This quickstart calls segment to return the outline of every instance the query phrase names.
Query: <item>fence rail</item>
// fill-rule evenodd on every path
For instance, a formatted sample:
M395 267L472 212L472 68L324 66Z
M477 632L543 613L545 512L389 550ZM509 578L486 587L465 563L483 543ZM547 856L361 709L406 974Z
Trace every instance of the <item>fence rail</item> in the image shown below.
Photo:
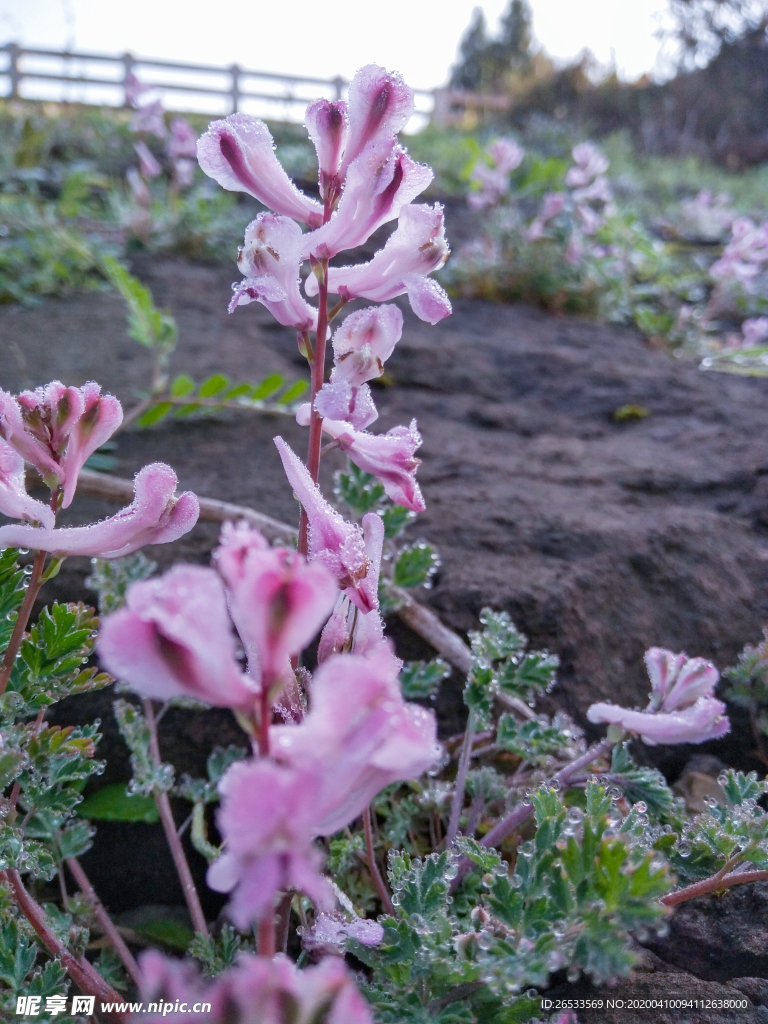
M226 66L146 59L127 53L120 55L86 52L72 52L23 47L13 42L0 47L0 95L15 99L48 100L117 106L127 106L126 88L131 75L156 90L167 107L189 111L203 108L202 112L220 114L242 111L270 116L281 116L289 120L300 118L307 103L317 98L342 99L350 83L341 76L328 78L267 72L245 68L236 63ZM415 127L429 119L435 110L435 91L415 90L416 100Z

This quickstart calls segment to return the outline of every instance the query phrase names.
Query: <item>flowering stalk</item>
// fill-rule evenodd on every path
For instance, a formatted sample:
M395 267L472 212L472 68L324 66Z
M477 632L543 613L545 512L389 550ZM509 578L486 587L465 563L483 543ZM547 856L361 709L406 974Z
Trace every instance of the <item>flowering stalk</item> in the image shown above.
M309 428L307 467L314 483L318 482L322 443L322 417L315 408L315 400L324 383L326 346L328 325L328 284L327 280L328 260L321 260L318 265L318 319L314 354L311 363L311 415ZM308 550L308 538L309 524L306 511L302 505L299 529L298 552L306 557Z
M376 862L372 833L372 816L370 804L368 805L363 814L367 862L370 874L375 886L385 912L391 916L395 914L394 907L389 892Z
M207 923L176 826L168 794L163 791L155 791L153 795L189 911L195 931L204 935L208 934ZM152 703L149 698L145 698L142 703L150 737L150 754L156 767L161 764L157 726Z
M666 906L672 907L697 897L717 892L736 885L768 880L768 870L757 870L727 873L731 865L726 863L726 866L714 875L676 891L668 894L661 898L660 902Z

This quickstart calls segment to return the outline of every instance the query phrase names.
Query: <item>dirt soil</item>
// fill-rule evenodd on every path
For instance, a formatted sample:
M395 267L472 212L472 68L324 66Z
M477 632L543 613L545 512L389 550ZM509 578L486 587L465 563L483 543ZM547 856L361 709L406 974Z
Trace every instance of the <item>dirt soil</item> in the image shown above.
M641 705L648 690L641 656L648 646L659 645L710 658L722 669L733 663L743 643L759 641L768 610L768 381L709 374L652 348L635 332L581 320L552 318L534 309L460 300L450 318L433 328L415 319L405 305L405 333L388 365L392 385L376 388L380 431L416 417L424 439L419 477L428 507L410 532L437 545L443 561L434 588L422 596L460 632L476 628L482 607L505 608L538 647L547 647L562 659L556 699L583 724L588 703L603 699ZM289 418L232 413L187 423L165 421L154 429L120 435L115 473L129 477L148 461L162 460L174 465L184 489L254 507L293 523L298 512L271 439L278 431L301 453L306 433ZM1 385L15 391L57 378L76 385L95 378L129 406L146 380L149 355L127 336L122 302L107 292L44 302L35 309L0 307ZM307 374L292 331L277 326L258 304L226 314L233 272L228 268L141 258L133 268L179 321L180 341L172 369L200 379L219 370L236 380L257 380L275 371L292 380ZM155 829L144 825L146 852L119 881L97 866L125 841L125 826L104 826L90 859L115 910L135 906L135 886L143 887L142 902L173 903L176 893ZM185 770L202 769L204 741L198 723L179 712L166 729L168 743ZM217 529L203 523L178 544L150 552L163 565L182 559L207 562ZM757 769L742 720L736 715L731 735L706 749L729 764ZM72 560L48 590L48 599L90 598L84 584L89 564ZM101 715L108 737L114 737L107 695L67 702L67 721ZM642 752L675 779L694 748L658 748ZM442 732L456 732L462 712L456 679L439 705ZM114 513L114 506L83 496L70 511L74 523ZM430 656L425 644L394 623L392 628L405 657ZM225 714L212 716L218 742L238 742L238 733ZM642 406L650 413L642 419L616 423L613 413L626 404ZM729 980L708 975L695 960L672 969L693 970L712 987ZM341 459L331 454L323 464L327 488ZM127 763L118 759L105 781L126 777ZM764 1020L752 1009L732 1019ZM762 951L758 976L768 977Z

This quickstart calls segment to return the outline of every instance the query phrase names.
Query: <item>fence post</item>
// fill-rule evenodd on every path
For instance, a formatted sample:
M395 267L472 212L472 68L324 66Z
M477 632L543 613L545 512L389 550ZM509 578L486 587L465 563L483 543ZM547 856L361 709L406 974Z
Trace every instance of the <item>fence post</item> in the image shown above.
M16 99L19 98L19 86L21 78L18 62L21 50L18 44L14 43L10 43L7 48L9 56L9 66L8 70L10 81L10 98Z
M241 97L240 88L240 82L241 68L238 63L233 63L229 69L232 81L231 91L232 113L238 113Z
M344 78L340 76L336 76L332 81L335 91L335 99L338 101L342 99L343 95L343 90L346 83L345 82Z
M132 105L129 100L129 88L128 84L135 64L135 60L130 52L125 52L122 58L122 62L124 67L123 80L124 102L123 107L131 107Z

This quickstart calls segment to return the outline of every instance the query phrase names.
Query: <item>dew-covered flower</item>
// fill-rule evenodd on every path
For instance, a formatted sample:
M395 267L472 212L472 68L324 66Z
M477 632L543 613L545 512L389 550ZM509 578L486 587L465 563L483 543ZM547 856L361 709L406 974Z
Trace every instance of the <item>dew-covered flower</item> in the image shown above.
M289 657L300 652L314 637L331 612L337 593L336 580L321 562L307 563L301 555L287 548L275 548L249 541L243 534L256 532L245 524L224 531L221 546L214 556L227 586L231 614L249 656L249 663L258 665L263 678L271 682L290 674Z
M686 743L700 743L723 736L730 730L730 723L725 713L727 709L722 702L714 698L701 697L696 702L678 710L654 713L636 711L606 703L593 704L587 711L589 722L618 724L627 731L638 735L647 745Z
M25 480L24 459L13 447L0 440L0 512L13 519L21 519L38 523L44 527L53 528L55 521L54 511L49 506L27 494Z
M122 407L115 397L101 394L100 386L91 381L79 388L66 387L59 381L54 381L44 387L15 396L0 390L0 434L24 459L35 467L50 488L62 487L62 507L68 507L75 493L78 474L91 454L113 434L122 421Z
M343 420L356 429L363 430L378 419L378 413L368 385L353 386L345 380L333 380L333 374L332 379L322 386L314 401L314 408L320 416L333 420ZM304 403L297 412L297 422L301 425L308 425L310 421L310 403Z
M316 328L317 311L306 302L300 291L300 276L302 233L300 227L288 217L263 212L246 227L244 242L238 257L238 266L244 277L243 281L232 286L234 294L229 307L230 314L238 306L258 301L265 305L279 323L304 331Z
M305 116L305 124L316 151L318 160L320 189L324 198L331 198L330 189L336 191L339 186L339 169L347 138L349 125L347 106L345 101L330 101L326 99L319 99L308 106Z
M379 649L365 657L347 654L331 657L318 668L312 680L310 711L299 726L274 726L271 731L274 757L317 780L319 788L315 794L314 825L315 835L331 835L358 817L374 796L389 784L416 777L433 765L439 754L436 739L436 721L433 713L417 705L404 702L400 690L397 661L385 650Z
M302 193L293 183L277 158L273 139L265 123L251 115L236 113L223 120L213 121L198 142L197 150L199 163L204 172L227 190L247 192L275 212L305 223L311 228L317 228L323 222L323 209L321 204Z
M134 483L134 501L115 515L92 525L52 529L16 524L0 527L0 548L23 547L49 552L61 557L76 556L115 558L129 554L146 545L168 543L181 537L193 528L199 516L199 502L192 491L176 495L177 477L172 468L160 462L145 466L136 476Z
M323 857L312 844L312 837L319 834L318 822L321 781L318 773L309 772L261 759L233 764L218 784L222 802L217 817L218 828L224 840L225 851L208 869L207 883L214 891L232 893L228 913L238 928L245 929L269 911L278 892L293 889L303 892L321 907L332 909L335 896L329 882L318 873Z
M378 606L378 597L369 575L370 562L366 556L363 533L357 525L346 521L325 499L304 465L282 438L278 436L274 440L280 454L287 477L307 516L309 524L309 560L321 562L337 580L338 585L364 614Z
M403 334L403 315L396 305L383 305L376 307L370 307L351 313L336 330L332 339L334 358L334 365L331 381L344 380L356 387L382 375L385 363Z
M651 708L669 711L686 707L694 703L701 697L711 697L719 679L719 674L714 664L704 658L689 658L685 653L675 654L669 650L653 647L645 653L644 659L652 686Z
M236 659L235 638L231 630L223 584L215 571L201 566L178 565L159 578L134 583L127 591L125 606L104 619L98 642L99 657L110 672L146 696L162 700L180 696L190 697L212 705L250 711L258 691L243 674Z
M423 320L435 324L451 313L451 304L443 289L428 275L444 264L450 252L445 238L442 206L438 203L431 207L421 204L406 206L401 210L397 227L380 251L368 263L328 269L328 290L347 299L360 297L383 303L402 294L407 294L413 311ZM305 285L308 296L317 294L317 280L309 276Z
M375 435L363 430L356 430L350 423L328 419L323 419L323 428L360 469L375 476L381 481L388 496L395 502L415 512L422 512L426 507L415 474L420 462L415 456L415 452L421 444L421 436L417 429L416 420L412 420L410 426L396 426L384 434Z
M329 1024L373 1024L367 1002L358 991L344 962L338 957L326 957L317 965L300 970L286 956L279 954L272 959L241 953L234 965L213 980L202 979L192 965L151 950L140 956L142 979L140 990L145 1005L158 1004L163 1008L149 1016L144 1012L132 1018L135 1024L240 1024Z
M350 921L340 912L317 914L311 927L298 929L304 949L326 956L344 956L348 939L354 939L363 946L374 947L383 943L384 933L383 926L376 921L368 919L363 919L353 914Z
M401 76L374 64L370 64L357 71L349 85L348 113L349 125L347 139L340 171L341 175L371 142L392 139L405 127L414 110L414 95Z

